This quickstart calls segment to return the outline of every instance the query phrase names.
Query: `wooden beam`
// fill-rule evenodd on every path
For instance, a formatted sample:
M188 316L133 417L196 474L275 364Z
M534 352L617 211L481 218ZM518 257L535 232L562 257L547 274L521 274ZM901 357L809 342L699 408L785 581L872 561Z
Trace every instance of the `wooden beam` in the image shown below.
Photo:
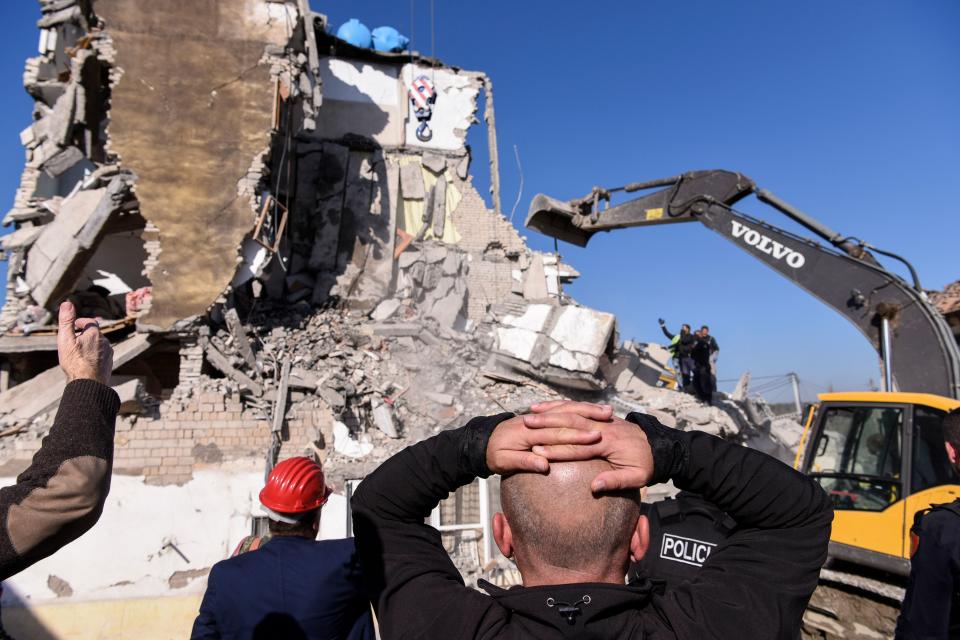
M212 366L244 387L254 395L258 397L263 395L263 387L258 383L248 376L234 368L227 357L208 341L204 348L204 354L206 359Z
M282 365L280 381L274 406L272 430L275 434L281 432L286 410L291 368L291 364L289 360L285 360Z

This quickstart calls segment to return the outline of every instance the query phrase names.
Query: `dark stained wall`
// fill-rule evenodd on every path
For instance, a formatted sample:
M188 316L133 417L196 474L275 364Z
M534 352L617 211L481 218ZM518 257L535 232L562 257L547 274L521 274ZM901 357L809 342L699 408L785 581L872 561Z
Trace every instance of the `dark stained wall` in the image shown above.
M114 40L117 67L123 72L112 90L108 130L110 151L119 155L123 165L138 174L135 190L144 217L158 227L162 251L150 277L154 288L153 307L140 324L164 330L181 318L204 312L229 283L236 267L237 246L255 222L248 196L237 196L237 183L246 174L252 162L269 144L274 91L267 64L260 63L266 43L286 44L290 22L269 14L285 8L260 0L97 0L93 8Z

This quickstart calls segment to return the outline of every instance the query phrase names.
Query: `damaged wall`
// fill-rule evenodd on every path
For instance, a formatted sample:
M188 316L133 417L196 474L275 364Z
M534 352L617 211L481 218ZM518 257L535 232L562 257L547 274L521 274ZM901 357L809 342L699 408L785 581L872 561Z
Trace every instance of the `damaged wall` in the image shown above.
M292 20L289 5L251 0L215 0L197 3L186 0L153 0L149 2L97 0L94 7L114 42L116 71L110 106L109 150L118 155L123 165L137 173L136 193L144 217L157 227L161 250L158 263L149 275L155 284L153 306L141 322L165 329L181 318L204 312L234 276L236 248L251 227L250 192L238 193L238 184L270 142L273 96L269 65L263 62L265 44L286 45Z

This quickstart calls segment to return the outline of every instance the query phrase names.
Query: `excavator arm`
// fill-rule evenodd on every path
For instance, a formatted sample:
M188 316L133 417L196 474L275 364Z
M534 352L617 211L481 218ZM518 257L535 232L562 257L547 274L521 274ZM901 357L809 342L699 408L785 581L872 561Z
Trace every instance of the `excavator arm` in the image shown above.
M564 202L539 194L532 201L526 225L545 234L584 247L595 232L623 228L685 222L698 222L730 241L843 315L861 331L884 361L891 390L932 393L960 399L960 351L945 320L927 300L913 268L902 258L837 233L766 191L757 189L754 182L742 174L720 170L692 172L666 179L634 184L618 189L595 188L585 198ZM829 247L735 211L733 205L752 193L828 242ZM914 283L910 284L884 268L872 254L877 253L901 260L910 270ZM615 191L631 192L659 189L613 207L601 208Z

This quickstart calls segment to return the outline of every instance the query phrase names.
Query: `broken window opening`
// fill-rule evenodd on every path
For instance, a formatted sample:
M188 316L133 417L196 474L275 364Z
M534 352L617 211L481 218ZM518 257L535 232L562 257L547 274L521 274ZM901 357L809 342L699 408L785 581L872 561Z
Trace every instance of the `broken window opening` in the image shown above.
M253 515L251 521L251 536L261 538L270 535L269 526L269 519L265 516L259 516Z
M113 373L113 378L138 378L147 394L158 400L169 399L180 382L180 363L179 342L164 340L154 345L141 355L127 363L115 369Z
M258 243L273 253L278 253L288 218L288 208L270 194L264 194L263 202L252 237Z
M478 478L470 484L460 487L451 495L440 503L430 514L429 524L440 531L444 547L456 564L466 564L476 566L486 566L495 556L492 534L491 494L500 492L498 485L484 478Z

